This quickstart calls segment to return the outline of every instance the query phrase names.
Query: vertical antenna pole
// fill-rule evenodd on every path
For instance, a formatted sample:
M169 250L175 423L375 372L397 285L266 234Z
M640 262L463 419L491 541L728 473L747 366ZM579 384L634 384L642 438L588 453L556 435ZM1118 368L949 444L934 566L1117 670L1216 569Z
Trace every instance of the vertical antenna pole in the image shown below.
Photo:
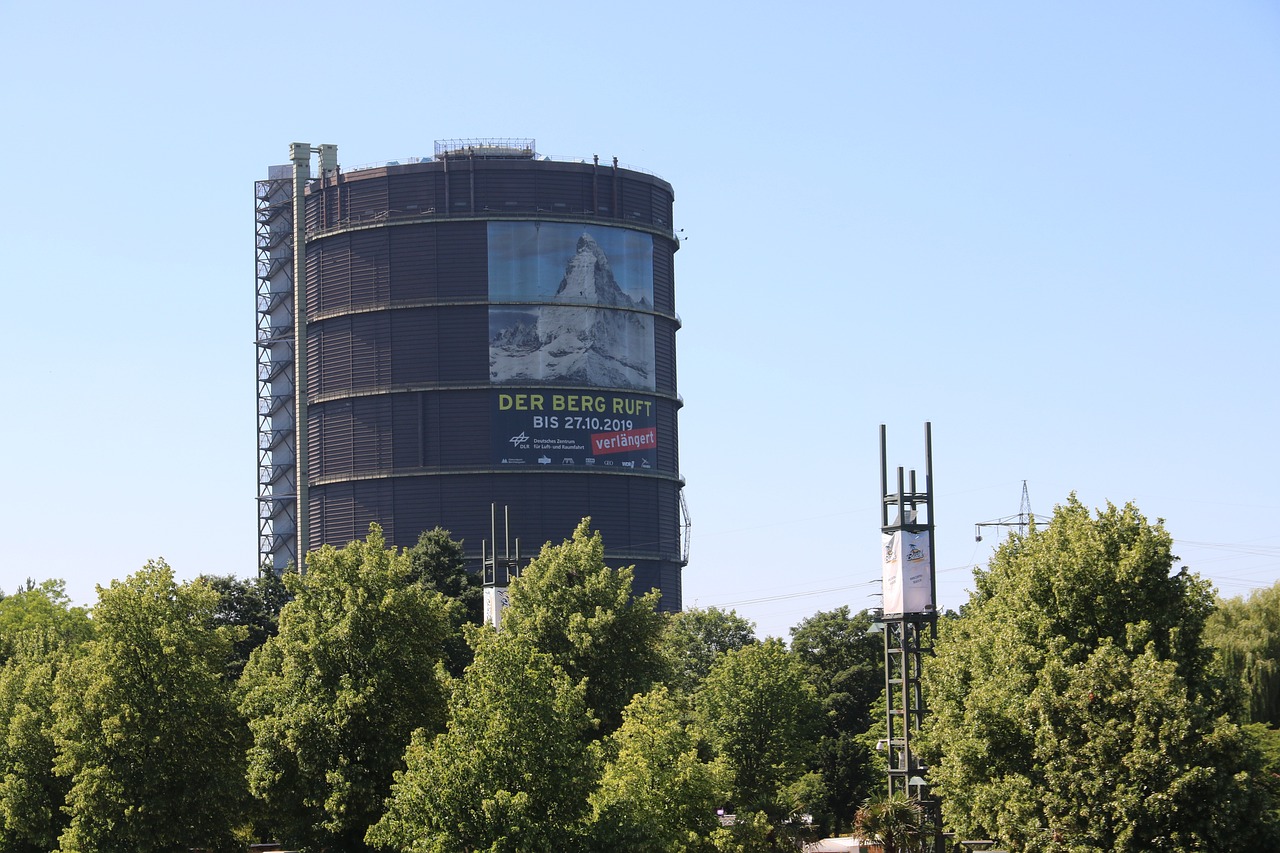
M293 167L293 280L295 465L297 549L297 569L300 574L304 571L305 556L309 548L309 464L307 394L307 302L306 265L306 210L305 189L309 179L311 151L310 143L291 143L290 156Z
M882 518L881 527L887 527L889 523L887 503L882 499L888 492L887 471L886 426L881 423L880 428L880 476L881 512Z
M925 487L926 505L928 516L929 563L931 586L931 599L935 607L935 617L931 624L931 632L935 639L937 635L937 622L936 618L937 606L936 560L934 510L934 491L932 457L931 422L925 422L925 448L926 460Z

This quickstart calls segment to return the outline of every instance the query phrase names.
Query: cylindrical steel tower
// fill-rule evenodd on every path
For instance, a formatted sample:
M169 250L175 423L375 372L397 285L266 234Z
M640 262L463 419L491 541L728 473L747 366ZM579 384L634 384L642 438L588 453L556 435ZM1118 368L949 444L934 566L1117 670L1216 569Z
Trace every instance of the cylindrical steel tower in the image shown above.
M660 588L665 609L679 609L683 526L678 459L675 336L680 324L674 309L672 186L657 177L610 163L553 160L536 155L533 140L476 140L436 144L436 156L347 171L323 168L305 188L305 315L305 410L309 548L361 538L375 520L396 545L413 545L421 531L440 525L462 540L478 567L482 540L490 538L491 504L509 507L511 530L527 553L568 536L584 515L602 533L610 565L635 564L637 591Z

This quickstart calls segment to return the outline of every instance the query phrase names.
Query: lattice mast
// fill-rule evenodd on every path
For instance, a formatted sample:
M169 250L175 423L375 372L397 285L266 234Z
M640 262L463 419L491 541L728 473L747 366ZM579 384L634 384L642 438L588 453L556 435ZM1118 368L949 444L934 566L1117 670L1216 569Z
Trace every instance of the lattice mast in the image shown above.
M915 469L906 474L901 466L896 469L896 489L891 491L887 463L885 425L880 426L880 441L884 604L883 608L886 704L886 731L885 750L888 757L888 792L904 793L919 801L938 826L939 804L933 799L926 779L927 768L921 764L913 746L929 710L921 684L922 664L936 637L936 570L933 545L934 531L931 424L925 423L925 473L923 489L919 488Z
M268 179L255 182L256 266L256 316L258 452L258 518L259 564L269 566L278 573L297 561L294 409L293 274L293 212L292 171L290 166L269 166Z
M308 542L306 375L306 275L294 276L294 270L305 269L306 238L305 191L310 178L311 154L319 153L321 176L337 169L337 146L294 143L290 147L290 165L269 167L267 180L255 182L257 310L258 441L259 562L280 573L290 566L301 567Z

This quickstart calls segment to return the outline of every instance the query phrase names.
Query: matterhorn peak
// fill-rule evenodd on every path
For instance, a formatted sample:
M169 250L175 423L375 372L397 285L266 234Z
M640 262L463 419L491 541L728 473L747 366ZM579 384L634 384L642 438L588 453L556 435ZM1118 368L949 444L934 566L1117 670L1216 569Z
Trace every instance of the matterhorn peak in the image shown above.
M575 253L567 263L564 276L556 292L556 299L569 302L611 306L630 305L632 302L617 284L607 256L594 238L585 231L577 242Z

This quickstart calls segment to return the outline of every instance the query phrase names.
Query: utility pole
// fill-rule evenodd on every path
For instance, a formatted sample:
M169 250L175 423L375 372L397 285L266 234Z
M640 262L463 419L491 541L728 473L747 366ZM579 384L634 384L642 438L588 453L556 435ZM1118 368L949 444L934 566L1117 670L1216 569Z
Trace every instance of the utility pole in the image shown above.
M1029 531L1033 516L1030 503L1027 482L1024 478L1022 485L1020 508L1019 513L1015 516L1008 516L990 521L975 523L975 541L981 542L983 538L983 528L1013 528L1022 536L1026 535Z

